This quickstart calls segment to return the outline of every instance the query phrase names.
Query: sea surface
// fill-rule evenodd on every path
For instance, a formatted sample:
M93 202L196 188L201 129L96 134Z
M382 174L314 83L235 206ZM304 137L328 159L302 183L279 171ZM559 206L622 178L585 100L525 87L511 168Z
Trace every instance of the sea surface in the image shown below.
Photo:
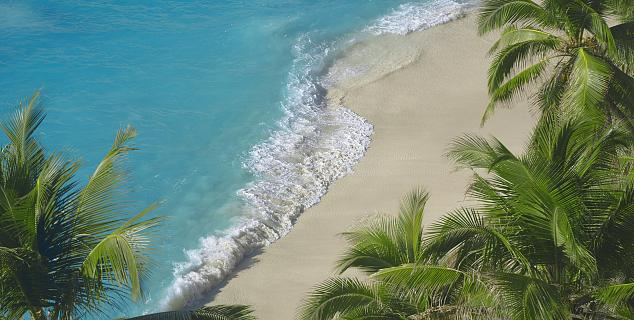
M372 125L344 106L328 105L325 96L329 83L337 80L329 77L328 66L356 41L389 33L403 35L457 18L470 4L463 1L339 0L85 1L58 0L54 1L0 1L0 114L5 117L21 99L41 88L48 116L38 135L50 150L62 150L68 157L80 159L85 167L79 176L86 179L109 147L118 128L131 124L139 131L134 145L140 149L129 156L132 214L156 200L162 203L156 214L170 218L162 226L153 253L157 266L145 285L146 299L114 314L118 316L194 306L209 299L209 294L247 255L285 235L302 211L319 201L332 182L352 171L371 142Z

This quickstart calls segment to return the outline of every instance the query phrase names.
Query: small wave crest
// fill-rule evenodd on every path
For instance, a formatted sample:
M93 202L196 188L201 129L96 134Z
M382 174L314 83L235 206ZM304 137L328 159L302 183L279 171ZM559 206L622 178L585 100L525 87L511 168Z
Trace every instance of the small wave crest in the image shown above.
M326 73L327 63L336 47L332 45L315 45L307 35L299 39L294 49L295 59L288 78L285 99L282 104L285 115L279 123L279 128L265 141L253 147L243 163L244 167L255 175L256 179L237 192L245 204L245 215L231 228L218 235L211 235L200 239L198 248L185 250L186 261L175 265L173 281L159 307L164 310L179 309L199 303L199 299L225 279L246 256L271 243L288 233L298 216L307 208L317 203L326 192L331 183L351 172L354 166L363 156L369 145L373 131L373 126L361 117L345 107L328 105L325 87L336 84L342 78L352 77L368 72L364 66L354 68L337 75ZM470 5L449 0L436 0L425 4L405 4L368 26L364 31L375 35L388 34L402 35L453 20L463 15Z
M247 205L248 215L221 236L210 236L200 239L198 248L185 251L188 260L175 266L174 279L160 307L165 310L179 309L196 303L198 298L222 281L248 254L271 243L288 233L300 213L320 200L332 182L350 172L355 164L362 158L370 142L373 129L371 124L350 110L340 106L328 106L326 98L326 90L322 87L319 72L323 70L330 48L321 46L313 48L309 38L304 36L295 47L295 60L288 80L286 98L282 105L285 115L279 124L279 128L265 141L253 147L244 163L244 167L256 175L256 180L237 192Z
M373 24L367 27L366 31L370 32L376 35L387 34L393 34L404 35L416 31L422 30L454 20L463 16L472 5L468 3L462 3L450 0L434 0L434 1L422 3L411 3L403 4L389 14L379 19Z

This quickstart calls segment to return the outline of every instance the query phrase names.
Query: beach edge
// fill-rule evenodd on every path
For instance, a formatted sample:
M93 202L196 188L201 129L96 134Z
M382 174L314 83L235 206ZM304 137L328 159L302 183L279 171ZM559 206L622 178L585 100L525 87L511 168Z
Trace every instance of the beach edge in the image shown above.
M376 57L400 50L394 45L416 51L415 57L368 80L362 76L355 80L336 86L329 91L330 102L347 107L374 125L374 134L369 148L352 173L336 181L319 203L304 212L287 235L244 261L232 276L213 292L212 304L252 304L259 319L293 319L302 300L313 286L334 275L335 262L345 247L345 241L338 235L376 212L395 212L400 198L414 186L422 186L431 192L431 199L427 207L426 224L448 211L461 205L465 200L464 192L470 173L458 172L443 155L452 139L465 132L499 136L511 148L521 148L533 122L525 103L521 103L510 111L501 112L483 128L479 127L481 113L487 101L486 72L488 65L486 53L493 41L491 37L477 37L474 14L470 13L462 18L403 36L378 37L350 50L382 51ZM345 63L359 58L348 52L335 63Z

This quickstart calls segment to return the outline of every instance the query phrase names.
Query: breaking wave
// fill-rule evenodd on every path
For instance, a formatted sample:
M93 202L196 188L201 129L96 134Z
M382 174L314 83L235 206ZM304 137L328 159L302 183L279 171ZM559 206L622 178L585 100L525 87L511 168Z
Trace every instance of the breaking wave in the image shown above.
M370 142L373 130L372 125L350 110L340 106L328 106L326 96L326 89L322 86L319 74L324 68L330 49L322 47L313 48L309 37L302 37L295 47L295 60L287 82L287 97L282 105L285 115L279 123L279 128L265 141L253 147L243 165L256 176L255 180L237 192L247 205L248 215L221 236L212 235L201 239L199 249L185 250L188 260L175 266L174 279L162 304L162 309L177 309L195 303L196 299L222 281L242 260L245 256L257 249L267 245L288 233L298 216L307 208L317 203L325 193L332 182L352 171L353 166L362 158Z
M379 19L373 24L367 27L366 31L370 32L376 35L385 34L393 34L404 35L416 31L422 30L457 19L465 15L468 10L473 7L473 3L459 2L448 0L435 0L435 1L424 3L411 3L403 4L389 14Z
M355 164L362 158L370 143L373 129L370 123L344 106L329 105L326 95L328 85L332 84L327 75L327 64L337 50L335 45L315 45L307 34L298 40L294 48L294 62L288 77L285 99L282 104L285 115L279 122L279 128L265 141L253 147L242 165L255 175L256 179L237 192L244 202L246 214L233 227L219 235L211 235L200 239L198 248L185 250L187 260L174 266L174 279L161 303L161 309L168 310L178 309L199 303L198 299L225 279L246 256L280 238L289 232L298 216L305 210L318 202L333 182L351 172ZM425 4L405 4L365 28L365 34L397 34L402 35L453 20L463 15L469 5L447 0L441 0Z

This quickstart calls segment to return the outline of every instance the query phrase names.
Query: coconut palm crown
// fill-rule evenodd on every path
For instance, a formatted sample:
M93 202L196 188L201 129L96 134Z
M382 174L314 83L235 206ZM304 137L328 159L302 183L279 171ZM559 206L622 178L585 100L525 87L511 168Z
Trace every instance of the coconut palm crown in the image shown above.
M83 186L79 186L74 176L80 167L78 162L66 160L59 154L47 155L35 136L36 130L46 117L37 92L25 103L21 103L15 113L0 126L9 140L0 152L0 319L61 319L106 318L109 309L120 307L129 298L136 300L143 296L143 280L149 275L151 263L150 256L153 232L162 218L145 218L156 206L152 205L131 217L126 205L125 184L127 177L122 161L127 153L135 149L129 145L137 132L130 126L119 131L111 148ZM207 320L254 320L252 308L242 305L213 305L194 310L184 310L153 313L132 319Z
M498 105L510 103L515 97L528 94L536 99L543 115L561 117L561 109L567 109L575 113L583 112L587 117L608 121L617 120L625 123L634 134L634 33L634 0L485 0L480 9L478 22L479 32L483 34L501 29L501 35L491 49L493 60L489 68L488 83L490 100L482 119L483 124L492 114ZM534 90L527 88L534 85L538 88Z
M593 121L580 120L568 122L549 122L537 127L525 152L516 155L500 142L467 135L455 141L447 154L461 166L473 170L474 176L467 193L478 205L452 211L424 230L421 225L426 194L416 190L405 199L398 217L381 219L344 234L350 245L339 262L339 272L352 267L364 270L369 277L367 281L350 278L333 278L316 287L304 304L300 318L308 320L347 319L630 319L634 316L634 182L631 157L627 156L632 142L628 132L616 127L597 132Z
M122 186L127 179L121 162L126 154L133 149L129 144L137 133L130 127L118 131L112 146L84 185L80 186L75 176L80 166L78 162L66 160L60 154L47 154L35 136L36 131L44 119L45 115L37 92L0 126L9 140L0 152L0 283L0 316L10 319L18 319L27 314L34 319L67 319L81 317L89 313L99 315L104 305L116 305L118 297L129 296L136 300L143 295L142 281L147 275L150 260L147 252L151 235L160 218L145 218L154 205L131 216L125 205Z
M476 272L492 291L496 292L510 319L605 319L632 318L634 309L634 189L631 160L622 159L631 146L631 140L627 132L611 128L597 135L594 125L582 121L564 123L550 128L538 127L527 150L522 155L515 155L496 139L488 140L475 136L466 136L455 141L448 155L460 165L474 170L474 179L467 193L480 203L476 208L458 210L442 218L429 229L426 236L426 254L439 264L465 271Z

